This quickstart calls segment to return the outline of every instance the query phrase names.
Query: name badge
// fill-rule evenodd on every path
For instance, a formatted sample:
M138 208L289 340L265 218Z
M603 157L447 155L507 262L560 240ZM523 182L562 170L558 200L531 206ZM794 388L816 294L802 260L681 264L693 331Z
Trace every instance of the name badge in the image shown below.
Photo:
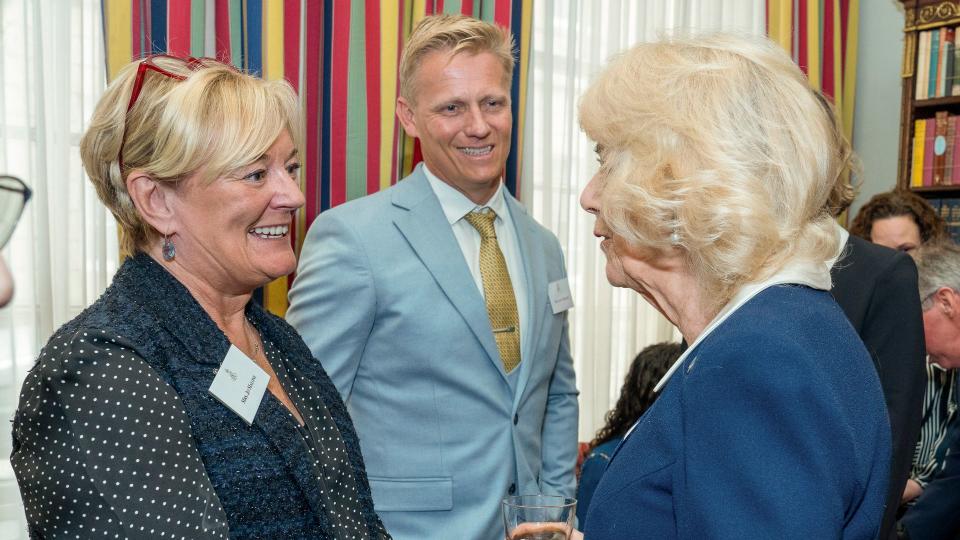
M559 280L549 283L548 288L548 294L552 309L553 314L557 314L567 310L573 307L573 303L572 296L567 277Z
M231 345L208 391L220 402L243 419L248 425L252 425L253 421L263 397L269 381L269 375L236 346Z

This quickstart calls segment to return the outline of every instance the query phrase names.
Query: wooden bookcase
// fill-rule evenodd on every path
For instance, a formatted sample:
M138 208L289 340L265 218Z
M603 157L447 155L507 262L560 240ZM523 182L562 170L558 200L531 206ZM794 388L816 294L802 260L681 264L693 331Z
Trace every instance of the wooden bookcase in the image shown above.
M918 74L917 59L921 32L942 27L960 27L960 0L900 0L904 7L905 14L904 37L904 47L902 67L902 95L897 186L914 192L929 199L952 198L960 198L960 184L911 187L912 160L915 119L933 119L938 111L946 111L951 115L960 115L960 96L939 97L926 99L916 99L916 78Z

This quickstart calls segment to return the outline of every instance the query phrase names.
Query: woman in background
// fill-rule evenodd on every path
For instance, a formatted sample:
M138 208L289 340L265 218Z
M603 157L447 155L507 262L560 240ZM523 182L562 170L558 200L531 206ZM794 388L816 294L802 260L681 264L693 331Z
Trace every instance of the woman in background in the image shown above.
M905 190L897 190L876 194L859 210L850 227L850 234L893 249L909 252L921 246L950 239L945 221L922 197Z
M683 351L679 343L664 343L653 344L645 348L634 358L623 384L615 407L606 414L606 423L597 433L595 437L590 443L587 457L582 466L577 491L577 515L579 527L584 528L587 508L598 483L610 459L623 437L633 425L652 404L656 398L655 386Z
M154 55L124 67L99 102L80 148L85 170L121 226L123 248L130 254L101 298L54 334L26 379L14 423L12 463L22 494L32 538L388 538L374 510L356 434L335 388L294 329L250 300L255 289L296 269L289 234L295 213L305 202L298 184L303 129L297 97L287 83L257 79L216 61Z
M614 285L633 289L677 326L689 346L656 387L658 399L630 431L611 460L588 507L584 534L588 540L656 538L838 538L864 540L876 538L883 512L889 469L891 436L881 388L869 354L831 295L829 267L839 248L827 200L851 155L840 133L809 87L806 77L781 48L767 39L719 35L689 39L669 39L637 46L615 58L581 98L580 124L597 146L601 166L580 197L583 208L596 216L595 232L607 257L606 277Z

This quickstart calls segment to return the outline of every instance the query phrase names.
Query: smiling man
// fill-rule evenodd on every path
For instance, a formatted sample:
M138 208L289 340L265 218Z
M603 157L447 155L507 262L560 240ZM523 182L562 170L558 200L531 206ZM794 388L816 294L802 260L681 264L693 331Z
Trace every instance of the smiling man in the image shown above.
M511 34L500 27L464 16L438 15L425 18L411 34L401 60L397 115L408 135L419 138L424 162L394 187L323 213L307 234L287 316L326 369L346 402L359 434L376 510L395 539L458 538L503 539L500 501L508 495L541 493L574 496L578 407L573 365L569 350L566 311L571 305L561 251L555 236L532 220L500 181L510 149L512 121L510 87L514 61Z

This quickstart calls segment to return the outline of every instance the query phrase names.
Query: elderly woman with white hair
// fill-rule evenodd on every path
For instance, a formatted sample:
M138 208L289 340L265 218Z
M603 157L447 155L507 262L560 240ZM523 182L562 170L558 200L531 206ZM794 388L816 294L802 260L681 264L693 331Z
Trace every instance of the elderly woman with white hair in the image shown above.
M829 292L831 266L839 247L828 205L830 193L851 156L836 145L842 137L791 58L768 39L716 35L693 39L671 39L640 45L615 58L583 96L580 108L581 127L596 144L601 167L582 194L581 205L596 217L595 232L607 257L606 275L613 285L632 288L677 326L690 347L658 383L659 398L637 423L614 454L589 507L584 534L589 540L647 538L875 538L881 520L889 471L890 431L881 389L868 352Z

